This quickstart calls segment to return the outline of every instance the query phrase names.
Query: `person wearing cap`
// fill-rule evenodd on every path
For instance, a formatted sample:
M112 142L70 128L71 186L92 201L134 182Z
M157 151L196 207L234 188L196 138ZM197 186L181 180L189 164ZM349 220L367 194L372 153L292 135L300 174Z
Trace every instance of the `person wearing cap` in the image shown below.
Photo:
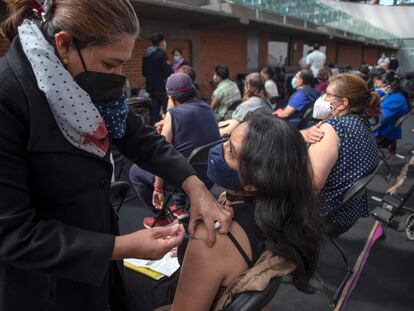
M166 91L170 101L173 103L173 108L169 109L165 116L161 134L166 138L167 142L171 143L184 157L188 158L192 151L199 147L219 140L220 136L218 126L215 120L214 112L208 104L202 100L196 97L196 90L192 80L186 73L175 73L168 78L166 85ZM137 194L142 200L152 215L144 218L144 226L148 228L154 225L155 216L163 206L164 198L164 182L162 178L155 176L136 165L133 165L130 170L130 180ZM184 213L183 209L186 205L187 197L180 193L176 193L173 198L174 204L174 213L181 217ZM207 167L194 167L198 175L208 188L212 186L212 182L207 178ZM156 225L162 226L168 224L167 219L161 219Z

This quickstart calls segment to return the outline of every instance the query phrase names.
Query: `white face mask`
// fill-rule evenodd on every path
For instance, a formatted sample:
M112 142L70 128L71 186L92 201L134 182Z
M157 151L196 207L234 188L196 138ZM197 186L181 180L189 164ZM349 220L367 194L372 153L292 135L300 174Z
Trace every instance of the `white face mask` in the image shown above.
M314 105L313 112L313 118L315 119L322 120L327 119L332 116L333 110L331 103L332 102L326 101L322 96L317 99L317 100Z
M293 89L296 89L297 85L296 77L293 77L291 81L291 85Z

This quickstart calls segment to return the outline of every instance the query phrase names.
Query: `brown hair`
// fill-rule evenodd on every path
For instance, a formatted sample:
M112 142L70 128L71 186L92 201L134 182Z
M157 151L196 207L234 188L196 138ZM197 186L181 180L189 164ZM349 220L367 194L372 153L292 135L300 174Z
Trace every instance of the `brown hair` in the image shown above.
M72 35L78 45L82 48L89 46L105 45L111 42L119 40L124 34L138 35L139 29L139 22L134 10L129 0L54 0L49 20L42 24L42 30L45 36L49 41L53 40L55 34L60 31L67 31ZM1 33L11 41L17 33L18 26L26 19L40 19L34 12L31 0L5 0L9 10L9 16L1 25Z
M188 65L183 65L176 71L179 72L183 73L188 74L194 83L196 79L196 73L192 67Z
M349 102L349 112L361 114L364 118L368 119L373 117L378 118L381 113L380 104L380 96L375 92L370 92L366 82L360 77L356 75L348 73L335 74L328 82L334 84L334 95L344 98L347 98Z
M266 95L265 86L265 80L263 76L259 73L255 72L251 73L246 77L245 82L245 86L249 86L249 89L245 88L245 94L243 99L244 101L254 96L260 97L264 99L266 99L267 93Z
M332 71L328 68L330 67L325 67L321 69L320 69L318 73L317 79L321 81L328 81L331 76L332 76Z

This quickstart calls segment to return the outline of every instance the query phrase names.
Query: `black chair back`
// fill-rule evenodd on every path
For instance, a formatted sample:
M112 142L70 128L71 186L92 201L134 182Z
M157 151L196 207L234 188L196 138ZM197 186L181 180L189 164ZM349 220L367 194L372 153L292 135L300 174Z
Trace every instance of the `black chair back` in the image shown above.
M342 206L352 199L360 196L364 193L367 185L368 185L378 172L380 168L382 165L383 161L380 161L376 168L375 168L373 172L355 182L355 184L350 188L348 190L345 194L342 201L341 206Z
M307 108L303 116L303 119L306 120L311 120L313 116L313 104L311 107Z
M223 311L256 311L261 310L271 303L272 299L276 294L281 284L282 278L276 277L271 280L267 288L262 291L257 291L245 292L238 294L230 304L223 309Z
M204 166L208 165L208 160L209 150L213 147L219 144L223 143L228 139L220 139L220 140L208 144L203 146L201 146L193 150L193 151L188 158L188 162L193 166Z
M395 127L401 127L404 122L406 121L410 114L411 113L408 113L403 115L399 118L398 119L395 124Z
M110 199L114 209L115 209L116 213L117 214L118 214L126 198L131 187L130 187L129 183L123 181L119 181L112 184L111 183L110 190Z

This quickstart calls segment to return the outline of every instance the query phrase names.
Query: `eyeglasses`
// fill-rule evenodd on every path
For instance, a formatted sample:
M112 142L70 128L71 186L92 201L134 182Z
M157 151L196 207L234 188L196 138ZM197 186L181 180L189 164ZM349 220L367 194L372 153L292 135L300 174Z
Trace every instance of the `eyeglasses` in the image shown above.
M337 98L335 99L340 99L344 97L342 96L340 96L332 93L326 92L323 96L325 97L324 99L326 100L326 96L333 97Z

